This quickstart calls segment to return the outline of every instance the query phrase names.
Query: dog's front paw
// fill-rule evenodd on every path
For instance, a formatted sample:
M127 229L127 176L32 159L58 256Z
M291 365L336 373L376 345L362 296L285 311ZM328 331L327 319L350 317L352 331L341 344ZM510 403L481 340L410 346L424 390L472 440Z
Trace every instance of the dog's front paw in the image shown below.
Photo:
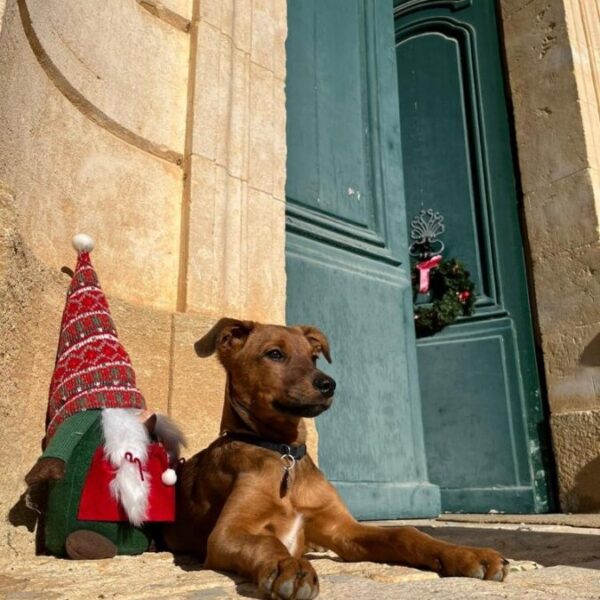
M500 581L504 580L508 571L508 561L497 552L490 549L456 546L447 549L439 554L436 561L436 571L442 576L472 577L473 578Z
M269 598L279 600L312 600L318 596L319 590L318 578L314 569L308 560L289 557L279 561L270 567L264 570L264 574L259 579L259 587Z

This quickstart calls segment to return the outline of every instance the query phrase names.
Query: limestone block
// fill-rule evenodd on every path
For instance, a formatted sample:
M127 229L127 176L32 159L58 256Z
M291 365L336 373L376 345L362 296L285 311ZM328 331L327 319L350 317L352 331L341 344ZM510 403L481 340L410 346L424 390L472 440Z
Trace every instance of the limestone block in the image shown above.
M276 111L284 107L276 106L274 100L274 88L283 84L274 78L273 73L262 67L252 63L250 71L251 76L250 87L250 121L248 134L249 138L249 170L248 179L250 186L269 194L273 193L274 169L274 116ZM280 101L282 96L278 95Z
M515 13L520 11L530 3L530 0L500 0L500 3L502 14L503 19L506 19L510 17Z
M502 6L504 37L514 111L515 125L519 153L522 188L525 193L535 190L591 165L583 149L586 143L578 101L579 97L574 72L572 53L565 23L563 0L535 0L528 2L504 0Z
M19 231L40 261L53 267L73 264L75 256L69 242L75 233L85 231L96 239L95 263L105 290L110 295L128 301L167 309L175 306L177 281L182 180L180 168L116 137L77 110L47 77L33 55L23 32L16 5L7 8L0 49L0 124L0 178L15 191L19 213Z
M244 52L249 54L251 50L252 38L252 0L234 0L234 5L232 29L232 34L235 47Z
M241 51L249 54L251 50L252 16L252 0L203 0L200 4L200 19L206 23L211 25L231 40L236 48Z
M588 144L587 149L592 165L596 168L600 167L600 112L598 108L600 104L600 88L596 83L600 75L600 22L597 5L593 2L578 2L574 0L565 0L565 11L580 99L583 123Z
M146 307L126 303L116 298L109 298L111 313L118 332L119 338L130 356L136 375L137 386L143 394L148 408L168 415L169 378L170 374L171 328L172 317L170 313Z
M284 81L286 76L286 58L285 45L287 37L287 4L286 0L273 0L274 40L273 65L273 69L275 76Z
M218 164L227 167L228 163L228 156L230 111L232 96L232 90L233 86L232 75L233 48L231 39L225 35L220 34L218 39L219 47L219 63L218 78L211 84L216 86L218 96L218 109L216 113L209 116L215 121L216 133L216 160Z
M196 61L194 99L194 111L192 137L192 152L212 160L216 159L217 142L219 133L217 116L219 109L219 72L220 42L221 36L218 30L206 22L201 20L198 25L198 43ZM202 2L201 5L210 4Z
M223 36L221 40L222 51L220 59L221 69L219 80L224 85L220 86L218 119L220 119L216 158L218 164L226 167L230 175L242 179L247 179L248 167L248 133L249 111L248 90L250 83L250 56L232 46L231 42Z
M234 0L224 0L221 3L220 22L218 26L221 32L233 43L233 26L235 19L235 4Z
M45 52L65 79L81 93L94 107L130 131L156 144L181 153L184 145L189 47L189 35L152 16L136 3L110 0L96 4L74 0L21 0L29 9L33 28Z
M248 192L248 210L246 227L248 239L245 254L249 266L247 280L248 290L246 312L250 317L259 321L283 324L285 320L285 293L286 287L285 264L285 204L263 193L250 188Z
M545 357L545 363L547 372L552 375L563 376L571 374L580 366L587 366L582 364L582 359L586 346L591 344L600 329L600 322L592 323L575 327L564 327L551 333L545 333L542 338Z
M600 292L600 279L595 273L600 266L597 255L600 251L600 246L595 254L587 248L563 252L559 254L538 256L534 261L534 273L536 288L541 291L537 294L538 318L545 336L556 331L571 332L571 327L600 322L600 307L597 302Z
M229 37L219 32L209 25L201 23L199 27L195 107L192 146L192 153L214 160L220 165L226 167L230 174L241 179L247 179L248 163L248 131L249 109L248 91L250 84L250 60L249 55L236 48Z
M191 163L191 191L190 230L187 304L189 309L234 317L242 316L246 302L246 288L247 266L245 259L245 223L247 186L239 180L228 175L225 168L200 157L193 156Z
M548 255L555 255L562 251L585 246L599 241L599 216L595 204L595 194L590 170L586 169L526 194L524 198L528 238L533 256Z
M188 439L188 446L185 456L191 456L210 444L219 434L224 395L225 373L215 356L208 358L198 358L192 345L214 325L218 318L212 315L185 313L178 313L173 316L173 340L170 415L178 421Z
M285 224L284 204L268 195L252 189L244 182L229 175L225 169L201 157L193 156L192 163L189 263L187 300L189 309L214 314L255 319L266 322L284 322L285 290L284 240Z
M252 23L252 40L251 53L252 61L257 64L272 72L274 71L274 63L273 59L275 52L274 44L275 42L275 20L274 10L277 0L253 0Z
M552 414L551 423L555 457L559 478L559 488L561 507L565 512L598 512L600 508L600 411L595 410Z
M220 306L218 299L220 291L216 286L220 279L218 274L222 261L218 260L219 230L215 221L215 214L218 209L220 199L217 195L217 165L212 161L201 156L192 156L190 160L190 195L189 256L187 268L187 290L186 303L189 309L204 312L217 311Z
M223 5L230 2L232 0L202 0L200 3L200 12L199 17L201 21L204 21L209 24L218 29L221 27L221 13Z

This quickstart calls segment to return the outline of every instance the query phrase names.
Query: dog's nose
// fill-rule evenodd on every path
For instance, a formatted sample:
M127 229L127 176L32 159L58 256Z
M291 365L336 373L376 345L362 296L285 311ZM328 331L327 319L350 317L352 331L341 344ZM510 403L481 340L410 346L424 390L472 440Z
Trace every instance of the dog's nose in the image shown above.
M336 387L336 382L332 378L325 375L318 375L313 379L313 384L316 389L320 391L323 396L328 397L332 397Z

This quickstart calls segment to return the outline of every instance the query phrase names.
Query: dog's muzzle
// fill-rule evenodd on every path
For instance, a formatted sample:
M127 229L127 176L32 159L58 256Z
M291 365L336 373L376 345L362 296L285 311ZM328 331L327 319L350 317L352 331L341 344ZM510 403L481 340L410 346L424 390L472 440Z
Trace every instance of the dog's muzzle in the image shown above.
M323 401L316 403L294 403L275 401L273 402L273 406L280 412L289 415L299 417L307 417L309 418L317 416L326 410L331 406L333 400L331 397L323 399Z

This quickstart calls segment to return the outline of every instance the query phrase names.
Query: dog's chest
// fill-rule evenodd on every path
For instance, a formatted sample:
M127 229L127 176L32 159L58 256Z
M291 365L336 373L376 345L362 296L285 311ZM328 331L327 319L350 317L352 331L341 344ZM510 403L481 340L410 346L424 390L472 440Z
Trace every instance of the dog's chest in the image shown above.
M288 550L292 556L296 555L299 550L301 551L304 543L303 537L303 518L302 514L295 512L291 518L288 518L277 527L277 537L284 545Z

